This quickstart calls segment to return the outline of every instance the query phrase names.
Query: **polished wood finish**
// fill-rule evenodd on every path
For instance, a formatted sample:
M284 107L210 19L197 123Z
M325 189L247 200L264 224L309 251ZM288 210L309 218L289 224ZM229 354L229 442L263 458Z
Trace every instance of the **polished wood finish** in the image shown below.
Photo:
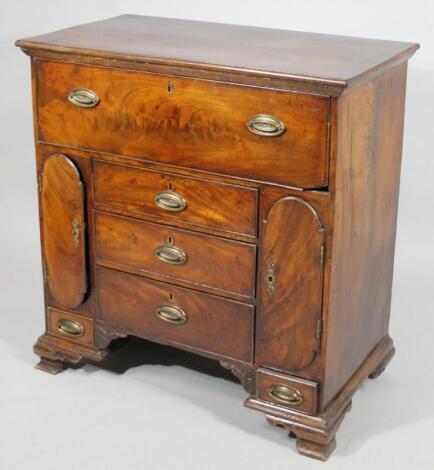
M87 277L85 251L85 219L83 185L77 168L69 158L61 154L54 154L45 161L40 178L40 190L42 229L44 278L53 297L64 307L76 307L82 303L87 289Z
M160 162L263 180L269 180L301 187L321 187L327 184L327 139L329 99L324 97L244 87L215 82L192 80L166 76L42 61L37 67L39 139L45 142L99 150L110 153L127 155ZM260 113L270 114L283 121L286 127L285 133L277 137L257 136L247 129L246 121ZM95 108L81 108L73 105L66 99L70 91L79 87L91 88L99 96L100 102Z
M209 181L205 185L203 179L182 176L173 173L150 171L131 166L112 164L101 161L94 161L94 172L95 202L111 207L116 207L128 210L134 214L141 213L155 215L173 221L182 221L201 226L211 226L222 230L241 233L255 237L257 233L257 220L258 190L251 188ZM180 195L186 202L186 208L180 212L168 211L155 204L154 199L157 193L168 190L173 191Z
M401 155L407 62L419 45L128 15L16 42L31 57L37 169L39 183L42 254L45 270L46 331L33 348L41 360L37 368L53 373L84 360L101 361L131 334L213 358L239 379L249 396L244 405L264 413L269 423L288 430L301 454L325 461L336 446L336 431L351 406L352 397L365 378L379 377L396 351L388 334ZM75 105L67 97L76 88L86 90L75 93Z
M244 406L264 413L268 422L273 425L281 427L297 438L297 450L302 454L320 460L327 460L336 445L336 433L347 412L351 409L353 395L371 373L383 368L389 361L395 350L391 339L387 335L366 358L363 364L359 367L325 410L313 415L303 413L261 400L254 396L248 397Z
M67 339L73 341L77 341L81 343L92 345L93 343L93 321L88 317L74 313L52 308L47 308L47 329L50 334L57 336L63 339ZM76 338L70 335L65 335L59 328L59 322L66 321L72 321L78 323L82 328L82 334Z
M316 211L303 199L296 197L286 197L275 201L263 223L262 245L259 280L260 298L260 309L257 316L256 359L259 364L283 370L294 370L301 369L311 363L319 351L319 334L321 323L323 262L324 244L324 229ZM286 229L282 232L283 220Z
M123 15L117 17L82 25L48 34L18 41L17 46L32 51L47 51L84 57L130 61L193 68L197 75L201 70L220 71L227 75L234 73L278 79L283 78L296 81L347 87L381 73L385 68L409 57L419 48L418 44L273 29L132 15Z
M252 361L253 313L252 306L165 284L101 268L98 272L98 289L99 315L103 321L122 327L134 334L150 339L176 345L185 344L200 350L205 350L219 354L224 357L237 359L248 362ZM187 320L184 324L174 325L161 320L155 313L155 309L162 305L175 305L185 312Z
M317 410L318 398L318 384L314 382L275 372L261 367L257 372L257 392L256 394L259 400L270 402L279 407L290 408L295 410L312 414L315 414ZM302 399L301 403L297 404L282 404L282 402L277 401L270 392L270 388L274 385L283 385L297 391Z
M96 259L101 262L108 261L124 266L131 266L146 275L159 274L171 282L184 281L193 284L199 289L201 285L240 294L246 297L254 297L254 291L256 256L256 246L251 244L243 243L195 233L174 228L102 213L95 213L95 222ZM176 265L167 263L159 259L155 254L155 249L165 245L176 247L185 253L186 260L184 264ZM231 272L231 276L226 275Z
M328 344L325 374L326 380L323 389L323 406L327 405L376 345L388 333L395 242L405 98L406 64L403 64L387 72L378 80L367 84L343 96L338 103L336 153L336 195L330 289L328 323Z

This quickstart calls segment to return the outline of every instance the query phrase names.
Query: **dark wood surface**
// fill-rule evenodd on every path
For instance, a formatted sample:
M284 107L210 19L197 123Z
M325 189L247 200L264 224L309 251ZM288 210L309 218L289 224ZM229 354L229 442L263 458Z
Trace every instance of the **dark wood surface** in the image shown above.
M105 269L100 267L97 271L99 314L105 322L125 328L132 333L146 338L182 346L184 344L219 354L224 357L237 359L248 362L252 361L254 310L252 306L189 290ZM167 304L176 305L185 312L187 319L186 323L181 325L172 325L161 320L155 313L156 307Z
M93 321L88 317L71 312L52 308L47 308L47 328L49 333L66 340L92 345L94 333L93 330ZM59 331L58 325L61 320L74 321L81 325L83 329L83 334L76 338L66 335Z
M251 188L203 180L160 171L148 171L135 167L111 164L100 161L96 161L94 165L94 178L95 198L96 202L113 207L113 206L131 211L154 215L174 221L182 221L201 226L210 226L229 231L247 234L256 237L257 231L258 190ZM168 211L155 204L154 199L157 193L169 190L174 191L186 201L186 208L179 212Z
M51 156L45 161L40 179L40 195L42 230L43 256L44 277L51 294L55 300L65 307L76 307L82 303L87 289L87 278L85 236L85 213L83 187L79 172L72 161L62 154L56 154Z
M291 31L223 24L130 15L123 15L114 18L87 24L44 35L18 41L17 46L29 49L40 49L70 54L172 65L188 65L193 68L226 71L236 70L257 75L294 78L303 81L308 80L345 86L372 72L378 72L389 64L408 57L418 49L419 44Z
M130 266L136 268L145 275L159 274L169 281L183 280L192 283L198 288L202 285L240 294L247 297L254 297L255 287L256 245L243 243L195 233L170 227L102 213L95 213L96 260L101 261L107 260L125 266ZM161 246L168 245L169 238L172 246L176 247L184 252L186 257L185 263L180 265L169 264L157 258L154 251Z
M319 350L322 302L322 258L324 238L324 229L314 209L304 199L293 197L286 197L275 202L268 213L263 225L262 244L258 285L260 292L260 306L256 320L256 360L259 364L282 370L301 369L312 363Z
M40 203L43 260L46 267L45 299L47 310L47 332L36 342L35 351L42 359L37 367L56 374L67 363L105 359L112 340L134 335L217 359L241 381L250 397L245 405L263 412L271 424L281 426L297 438L297 449L304 455L325 460L336 446L335 434L351 404L351 397L366 377L378 377L395 351L388 334L403 126L407 61L419 45L126 15L16 43L31 55L37 164L41 192ZM245 122L257 114L269 114L283 121L286 131L276 138L252 134ZM155 193L162 190L175 191L187 202L183 211L170 214L154 205ZM68 102L68 92L77 87L91 88L101 99L94 108L79 108ZM178 247L188 256L185 265L168 265L155 257L155 248L164 244ZM279 402L268 391L274 385L291 387L304 396L299 405ZM155 314L160 305L178 306L186 314L186 322L174 325ZM77 321L85 326L86 335L68 339L57 330L61 319ZM69 242L78 236L80 250L72 250ZM71 219L78 217L75 236L71 230Z
M309 415L290 408L285 409L281 406L261 400L254 396L249 397L245 403L247 407L264 413L268 422L272 425L280 427L297 439L297 450L303 455L320 460L327 460L336 445L336 433L347 412L351 410L352 397L365 380L370 376L384 369L395 352L392 340L387 336L381 341L367 357L361 366L359 367L325 410L313 415ZM291 376L286 376L286 380L291 380Z
M328 322L327 359L323 389L322 406L326 406L379 342L387 334L389 321L394 256L404 114L406 75L407 65L403 64L386 73L378 80L367 84L343 96L337 105L336 168L336 200L335 209Z
M112 70L102 67L89 67L53 62L41 61L37 66L39 141L93 149L188 167L305 187L318 187L327 184L327 150L329 98L309 95L267 90L130 71ZM255 135L246 126L247 120L259 114L272 115L285 123L286 129L282 135L274 137ZM95 108L80 108L70 103L67 98L70 90L82 87L89 88L97 94L100 101ZM168 92L169 81L174 91Z
M278 373L274 371L261 367L257 372L257 395L260 400L270 402L279 407L288 408L288 407L298 411L306 412L311 414L315 414L317 410L318 398L318 384L314 382L296 377ZM297 391L302 399L301 403L297 405L287 405L275 400L270 392L270 388L274 385L283 385Z

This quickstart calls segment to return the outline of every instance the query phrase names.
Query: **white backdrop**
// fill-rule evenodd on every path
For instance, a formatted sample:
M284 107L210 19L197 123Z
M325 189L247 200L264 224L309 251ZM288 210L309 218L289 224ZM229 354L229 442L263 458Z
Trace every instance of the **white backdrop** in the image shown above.
M136 1L132 0L4 1L0 5L0 271L0 469L108 469L112 468L149 469L294 468L300 469L325 468L433 469L434 465L431 450L434 425L433 387L434 323L434 221L434 152L431 144L434 132L434 4L428 0L403 1L395 0L352 2L345 0L276 1L192 0ZM338 433L338 449L326 465L299 457L283 431L267 427L261 414L241 408L245 393L236 383L194 371L195 360L171 352L166 362L175 364L171 367L156 364L165 360L160 348L136 349L137 365L121 375L89 366L54 377L32 370L35 359L30 347L44 328L32 132L29 61L12 43L17 39L123 13L132 13L416 42L423 46L409 63L406 117L391 326L398 353L384 375L376 381L367 383L355 397L352 410ZM190 363L190 368L180 367L184 360Z

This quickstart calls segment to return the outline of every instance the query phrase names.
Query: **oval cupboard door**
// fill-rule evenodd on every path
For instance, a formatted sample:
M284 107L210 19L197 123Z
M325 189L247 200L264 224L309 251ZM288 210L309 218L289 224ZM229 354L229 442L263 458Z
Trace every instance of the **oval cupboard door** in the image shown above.
M62 154L55 154L47 158L42 169L41 180L41 197L42 239L45 279L49 290L53 298L64 307L74 308L82 303L87 289L86 264L85 229L84 197L83 184L78 170L72 161Z
M271 208L264 223L263 236L263 244L261 252L260 295L260 306L257 316L256 345L256 363L283 370L294 370L303 368L312 362L319 348L318 323L321 319L323 266L322 261L324 230L316 212L308 203L298 197L286 197L277 201Z

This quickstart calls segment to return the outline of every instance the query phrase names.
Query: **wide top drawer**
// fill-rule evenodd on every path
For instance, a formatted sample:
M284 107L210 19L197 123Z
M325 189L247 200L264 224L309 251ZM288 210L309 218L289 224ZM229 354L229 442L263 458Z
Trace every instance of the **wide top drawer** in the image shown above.
M321 187L327 185L327 137L329 101L327 97L222 83L139 72L46 61L37 61L37 92L38 136L41 141L126 155L164 163L257 180L270 181L305 188Z

